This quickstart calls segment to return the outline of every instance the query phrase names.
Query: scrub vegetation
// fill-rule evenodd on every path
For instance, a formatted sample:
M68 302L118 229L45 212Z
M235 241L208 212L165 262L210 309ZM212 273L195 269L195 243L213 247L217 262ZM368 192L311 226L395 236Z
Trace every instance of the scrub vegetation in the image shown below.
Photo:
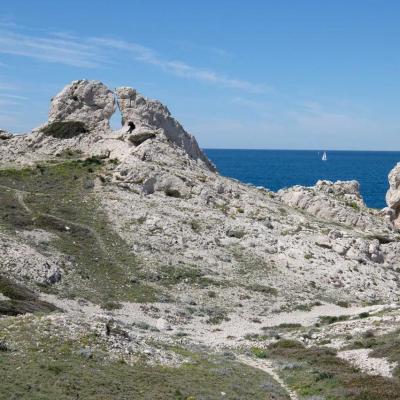
M263 356L273 360L280 365L280 375L288 386L295 390L301 399L321 398L332 400L346 399L351 400L371 400L375 399L392 400L400 398L400 382L397 376L392 379L376 376L371 376L361 372L356 368L345 361L337 357L334 349L318 347L305 348L301 343L291 340L283 339L267 347ZM393 358L398 359L398 351L392 351L399 342L382 339L380 349L370 356L378 356L378 354L393 354Z
M4 229L11 233L21 230L43 229L51 233L56 237L50 244L57 251L68 256L73 268L63 275L62 284L58 284L51 290L57 290L59 294L69 298L82 297L97 303L106 303L114 301L152 301L157 298L155 289L134 279L139 271L139 264L129 247L111 228L106 217L100 209L93 187L97 172L101 169L101 161L94 157L84 160L67 161L57 164L39 165L34 168L0 170L0 229Z
M79 121L58 121L47 124L41 131L47 136L51 136L55 138L62 139L67 139L72 138L79 135L83 133L87 133L88 131L85 126L83 122Z
M42 334L47 331L45 321L38 323L33 317L13 321L9 319L0 321L0 339L8 345L7 351L0 351L0 363L2 371L2 387L0 399L8 400L12 398L35 400L106 399L128 399L193 400L227 398L225 399L284 400L290 399L279 384L262 371L237 362L224 355L214 355L177 348L169 349L184 356L188 361L177 367L158 365L152 365L140 360L134 363L128 363L123 359L110 359L109 354L98 346L99 338L94 335L88 335L75 340L65 340L54 331L50 336Z

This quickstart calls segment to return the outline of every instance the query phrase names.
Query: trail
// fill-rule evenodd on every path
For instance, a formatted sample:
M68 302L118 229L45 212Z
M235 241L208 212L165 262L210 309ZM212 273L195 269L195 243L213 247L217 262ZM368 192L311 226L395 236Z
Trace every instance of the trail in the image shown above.
M275 379L288 394L291 400L299 400L299 398L295 392L289 388L276 372L274 368L272 363L268 360L262 359L254 359L249 357L243 356L239 356L238 359L243 363L247 365L252 367L257 368L267 373Z
M41 215L55 220L61 222L67 226L68 225L73 226L89 231L91 235L95 238L101 250L104 254L108 254L107 249L101 237L91 226L84 224L79 223L60 217L47 213L37 212ZM25 199L24 200L25 195L43 195L48 196L48 194L37 192L31 192L17 189L3 185L0 185L0 187L14 192L15 193L15 197L21 207L27 212L32 215L36 213L26 204Z

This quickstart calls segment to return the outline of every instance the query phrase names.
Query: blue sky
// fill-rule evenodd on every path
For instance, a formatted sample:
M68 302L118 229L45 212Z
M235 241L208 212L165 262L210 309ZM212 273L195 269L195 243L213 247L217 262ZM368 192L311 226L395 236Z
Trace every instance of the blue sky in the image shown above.
M314 0L184 1L173 0L165 1L37 0L33 1L14 0L1 2L0 15L0 127L16 132L25 132L46 121L49 101L64 85L75 79L99 79L112 88L125 85L134 87L147 97L161 99L186 129L196 136L202 147L235 148L337 149L400 150L400 2L388 0L352 0L318 1ZM117 128L120 117L116 114L112 124Z

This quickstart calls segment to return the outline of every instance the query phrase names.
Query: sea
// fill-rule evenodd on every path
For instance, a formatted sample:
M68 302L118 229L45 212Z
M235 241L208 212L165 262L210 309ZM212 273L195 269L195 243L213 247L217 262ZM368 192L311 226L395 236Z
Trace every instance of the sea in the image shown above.
M364 151L326 151L328 160L322 161L323 151L311 150L250 150L228 149L204 149L207 155L214 163L221 175L237 179L243 182L267 188L273 191L296 185L312 186L320 179L335 181L340 180L357 180L360 184L361 193L367 205L372 208L382 208L386 206L385 195L388 189L388 174L395 164L400 161L400 152Z

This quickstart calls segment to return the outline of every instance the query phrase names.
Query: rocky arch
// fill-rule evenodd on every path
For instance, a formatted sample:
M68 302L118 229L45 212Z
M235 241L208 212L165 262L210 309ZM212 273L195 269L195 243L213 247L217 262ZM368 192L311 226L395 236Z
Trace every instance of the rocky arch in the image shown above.
M210 170L216 170L214 166L201 150L194 136L185 131L181 124L172 117L167 107L158 101L145 98L134 89L129 87L119 87L114 92L101 82L93 80L75 80L68 85L52 99L49 114L49 122L62 121L80 121L84 123L89 132L99 131L104 132L111 132L110 120L116 111L117 105L121 114L123 128L131 121L136 125L138 132L151 131L164 135L167 139L183 149L193 159L203 161Z

